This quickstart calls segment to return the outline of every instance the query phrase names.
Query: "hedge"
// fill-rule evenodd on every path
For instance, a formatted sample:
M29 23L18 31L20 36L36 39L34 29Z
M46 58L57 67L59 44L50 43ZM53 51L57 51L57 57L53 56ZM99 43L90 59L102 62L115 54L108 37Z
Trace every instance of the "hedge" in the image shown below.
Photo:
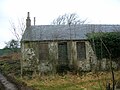
M90 33L87 35L88 39L88 41L89 39L93 48L94 51L94 45L95 47L95 51L98 58L98 59L105 58L109 58L109 55L105 47L106 46L110 52L111 53L111 57L115 59L115 58L119 58L120 56L120 32L99 32L95 33ZM103 42L103 43L100 42L104 41Z

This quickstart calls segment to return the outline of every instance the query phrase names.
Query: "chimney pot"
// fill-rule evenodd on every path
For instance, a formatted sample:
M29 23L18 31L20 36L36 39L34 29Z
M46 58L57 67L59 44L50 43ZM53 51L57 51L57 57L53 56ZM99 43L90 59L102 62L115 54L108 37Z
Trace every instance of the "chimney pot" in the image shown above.
M27 15L26 24L26 28L30 27L31 25L30 13L28 11Z
M30 14L28 11L28 18L30 17L29 13Z
M36 20L35 16L34 19L34 25L35 27Z

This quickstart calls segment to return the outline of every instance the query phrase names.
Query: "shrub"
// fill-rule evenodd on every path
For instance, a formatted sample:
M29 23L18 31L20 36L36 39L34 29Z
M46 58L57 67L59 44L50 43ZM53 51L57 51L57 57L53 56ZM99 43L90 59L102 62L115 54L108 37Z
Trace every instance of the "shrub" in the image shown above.
M105 44L109 51L110 51L112 59L113 58L119 58L120 56L119 57L120 47L120 32L99 32L97 33L91 33L87 35L88 37L88 41L89 39L93 48L94 46L95 44L95 46L96 54L98 58L98 59L105 58L109 58L109 55L104 45ZM101 45L101 39L104 43L104 44L102 43ZM94 45L93 44L93 39L94 41ZM101 56L102 54L102 58Z

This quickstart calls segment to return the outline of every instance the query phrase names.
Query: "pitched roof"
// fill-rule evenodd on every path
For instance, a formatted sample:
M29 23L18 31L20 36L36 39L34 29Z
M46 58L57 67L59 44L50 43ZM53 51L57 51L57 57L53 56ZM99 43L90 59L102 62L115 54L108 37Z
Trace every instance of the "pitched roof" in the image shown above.
M86 34L95 31L93 32L98 32L102 31L103 32L107 32L120 31L120 25L104 25L100 24L102 25L96 24L85 24L81 25L73 25L69 27L68 25L46 25L32 26L26 29L22 37L22 41L35 41L50 40L72 40L70 39L74 40L87 39Z

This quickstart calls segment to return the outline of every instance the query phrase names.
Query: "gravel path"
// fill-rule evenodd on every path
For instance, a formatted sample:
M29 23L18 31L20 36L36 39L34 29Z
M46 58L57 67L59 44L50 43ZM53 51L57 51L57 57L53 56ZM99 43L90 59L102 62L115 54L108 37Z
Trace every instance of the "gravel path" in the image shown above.
M0 73L0 81L3 85L5 88L5 90L18 90L14 84L10 82Z

